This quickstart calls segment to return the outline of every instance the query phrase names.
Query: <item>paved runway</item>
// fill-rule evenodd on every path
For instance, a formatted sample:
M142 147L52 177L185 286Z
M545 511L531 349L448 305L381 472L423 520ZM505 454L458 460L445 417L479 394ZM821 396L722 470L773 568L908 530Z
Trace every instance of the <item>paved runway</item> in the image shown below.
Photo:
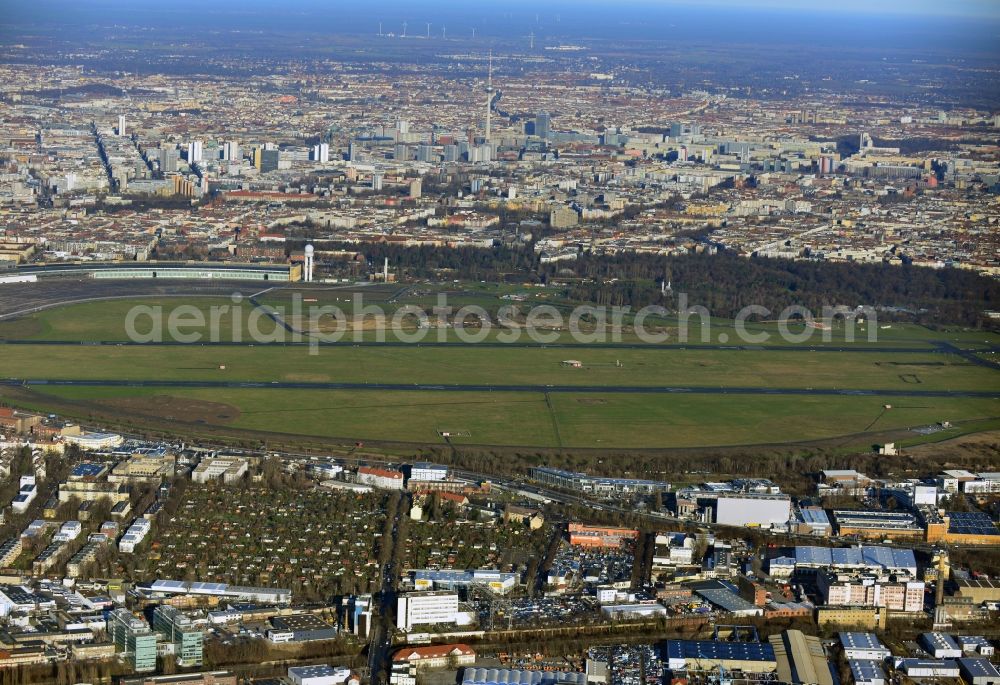
M698 343L591 343L557 342L553 343L523 342L506 343L497 341L469 342L456 341L450 342L407 342L398 340L376 341L372 340L358 341L275 342L229 341L185 343L177 341L137 342L127 340L83 341L61 340L0 339L0 345L87 346L147 346L178 347L182 346L233 347L307 347L314 345L325 347L411 347L442 348L480 347L487 348L594 349L740 351L765 352L826 352L892 354L900 353L919 354L955 354L963 357L963 351L959 348L932 341L925 347L831 346L702 344ZM1000 351L995 348L987 348L983 351Z
M882 397L920 397L1000 399L1000 387L995 391L974 391L808 388L667 386L612 386L556 385L424 384L309 382L282 381L260 382L235 381L77 379L0 379L1 385L34 387L57 386L191 389L205 388L230 389L360 390L404 391L483 392L511 392L617 394L665 394L678 393L724 395L867 396Z

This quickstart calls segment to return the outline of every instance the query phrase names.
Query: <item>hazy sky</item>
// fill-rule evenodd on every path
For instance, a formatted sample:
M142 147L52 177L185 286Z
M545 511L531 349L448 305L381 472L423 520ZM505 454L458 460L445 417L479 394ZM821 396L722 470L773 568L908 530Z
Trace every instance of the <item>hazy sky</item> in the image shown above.
M982 16L1000 18L1000 0L836 0L828 3L823 0L636 0L636 2L699 5L718 5L744 8L757 7L777 9L847 13L851 12L877 14Z
M286 0L279 2L272 0L216 0L210 5L259 11L266 8L278 12L303 6L322 7L327 11L335 13L339 10L357 11L360 7L376 15L386 6L402 5L416 11L428 7L447 11L448 7L464 12L477 5L482 8L513 7L529 5L534 11L563 10L576 4L585 4L591 7L602 7L611 12L626 6L640 7L644 5L659 8L679 6L710 8L714 6L746 10L757 8L809 13L860 13L877 14L970 16L1000 18L1000 0L480 0L476 3L465 0L386 0L376 5L360 6L348 0ZM43 11L49 7L66 4L66 0L40 0L30 3L19 3L13 0L0 0L0 13L16 10L20 7L28 11ZM117 6L132 9L153 8L163 5L162 0L83 0L87 3L104 8ZM177 5L191 4L204 6L202 2L175 1ZM79 0L73 0L69 5L76 5Z
M305 8L335 15L341 13L356 15L362 13L377 17L403 10L410 13L431 11L464 14L504 11L529 11L539 13L562 12L565 16L577 8L597 9L607 14L610 21L619 13L631 13L637 10L668 11L672 8L683 8L711 13L717 10L751 13L755 10L786 13L789 19L795 15L849 14L910 16L916 19L936 16L1000 19L1000 0L471 0L387 0L374 4L355 3L351 0L217 0L207 3L202 0L175 0L165 3L159 0L38 0L28 3L11 0L0 0L0 27L3 15L51 15L57 18L65 8L73 14L101 14L113 16L116 11L134 12L171 10L230 11L276 14L299 11Z

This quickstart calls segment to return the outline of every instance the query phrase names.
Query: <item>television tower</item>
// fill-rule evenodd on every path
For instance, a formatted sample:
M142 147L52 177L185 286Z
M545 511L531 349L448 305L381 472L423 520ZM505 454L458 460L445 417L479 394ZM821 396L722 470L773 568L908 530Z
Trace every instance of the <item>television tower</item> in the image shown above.
M406 37L407 22L403 22L402 28L403 28L401 37L404 38Z
M532 32L528 35L529 39L530 43L529 43L531 51L532 50L534 50L534 43L535 35L532 30Z
M488 78L485 90L487 97L486 106L485 138L488 145L491 139L491 112L493 91L492 80L492 50L489 54Z

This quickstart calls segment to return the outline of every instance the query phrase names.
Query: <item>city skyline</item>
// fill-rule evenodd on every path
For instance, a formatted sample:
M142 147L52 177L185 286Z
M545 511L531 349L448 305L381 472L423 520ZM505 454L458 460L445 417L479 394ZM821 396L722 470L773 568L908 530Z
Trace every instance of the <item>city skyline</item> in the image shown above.
M790 0L379 3L42 1L5 6L0 21L0 683L154 685L890 685L918 682L1000 685L1000 59L996 6L976 0L951 3L847 0L828 11Z

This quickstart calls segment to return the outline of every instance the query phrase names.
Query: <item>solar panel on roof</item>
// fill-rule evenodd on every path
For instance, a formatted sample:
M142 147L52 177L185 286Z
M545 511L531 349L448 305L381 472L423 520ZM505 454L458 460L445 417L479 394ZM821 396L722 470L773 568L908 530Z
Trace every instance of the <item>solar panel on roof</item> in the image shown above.
M1000 531L987 514L980 512L949 512L949 532L954 534L977 535L1000 535Z
M763 661L774 661L773 647L768 643L737 642L697 641L668 641L668 656L698 659L721 659Z
M185 589L185 585L182 581L174 580L155 580L151 586L152 588L160 590L160 589L168 591L182 591Z

